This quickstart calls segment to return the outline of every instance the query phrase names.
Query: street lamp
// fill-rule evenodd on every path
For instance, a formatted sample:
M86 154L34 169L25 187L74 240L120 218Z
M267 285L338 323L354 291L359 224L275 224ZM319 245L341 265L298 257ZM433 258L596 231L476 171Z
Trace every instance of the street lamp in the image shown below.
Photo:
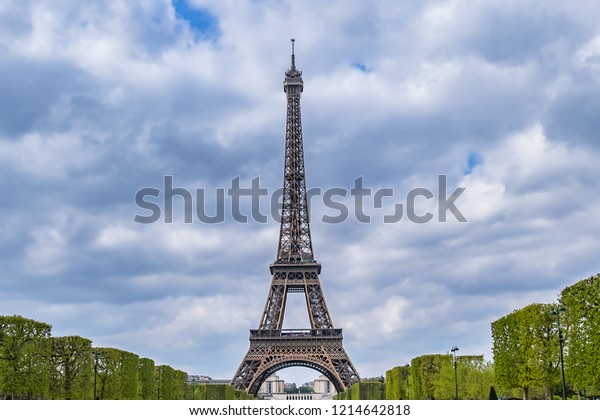
M409 385L410 369L410 365L406 363L405 367L407 387L406 392L407 400L410 400L409 391Z
M94 400L97 400L97 374L98 368L97 370L98 364L98 351L94 349L93 353L95 361L94 368Z
M559 336L560 356L561 369L562 379L562 392L563 400L567 399L566 398L566 389L564 367L563 347L564 341L560 321L560 313L565 312L565 308L561 305L558 305L558 307L550 312L550 314L557 317L558 332Z
M159 367L158 370L158 378L157 395L157 399L160 400L160 396L161 378L162 368Z
M457 361L456 352L460 350L457 346L453 346L451 350L453 354L453 358L455 382L455 399L458 400L458 390L457 371Z
M195 379L196 378L192 379L192 400L195 400L195 385L197 380Z

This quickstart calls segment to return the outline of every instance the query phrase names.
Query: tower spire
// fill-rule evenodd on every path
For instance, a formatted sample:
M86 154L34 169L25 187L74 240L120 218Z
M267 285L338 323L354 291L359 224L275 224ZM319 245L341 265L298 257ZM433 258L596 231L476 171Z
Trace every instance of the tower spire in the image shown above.
M285 73L284 88L287 98L287 106L285 144L283 197L279 244L276 262L287 262L314 261L310 230L306 190L301 114L300 99L303 88L302 72L296 69L295 65L294 38L292 41L291 68Z
M291 69L295 69L295 58L294 47L295 39L291 39L291 46L292 50L291 59Z

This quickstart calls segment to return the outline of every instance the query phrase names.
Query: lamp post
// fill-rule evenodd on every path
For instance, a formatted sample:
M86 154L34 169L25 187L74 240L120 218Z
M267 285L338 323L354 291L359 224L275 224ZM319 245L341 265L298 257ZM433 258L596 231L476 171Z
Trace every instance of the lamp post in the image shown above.
M192 379L192 400L195 400L195 389L196 379L194 379L196 378Z
M409 392L409 385L410 369L410 365L408 364L405 365L406 379L406 383L407 381L406 387L407 385L406 394L407 398L405 399L409 400L410 399Z
M455 381L455 399L458 400L458 390L457 371L457 361L456 352L460 350L457 346L453 346L451 350L453 354L454 373Z
M558 332L559 336L560 356L561 369L562 379L562 394L563 400L566 400L566 389L564 367L564 363L563 350L564 340L561 327L560 320L560 313L565 312L565 308L561 305L558 305L558 307L550 312L550 314L557 317Z
M98 351L94 349L93 354L95 360L94 369L94 400L97 400L97 374L98 368L97 370L98 364Z
M160 396L161 378L162 368L159 367L158 370L158 378L157 395L157 399L160 400Z

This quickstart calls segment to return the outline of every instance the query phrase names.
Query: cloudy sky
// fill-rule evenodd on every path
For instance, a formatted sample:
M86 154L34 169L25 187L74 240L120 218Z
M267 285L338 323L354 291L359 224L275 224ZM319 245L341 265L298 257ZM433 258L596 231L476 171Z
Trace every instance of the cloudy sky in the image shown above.
M17 314L52 323L54 335L79 335L92 339L95 345L121 348L189 372L230 379L248 348L248 329L257 327L270 284L269 263L276 257L278 221L238 223L232 219L226 195L224 223L184 223L183 201L174 199L173 223L139 224L133 217L149 213L135 205L135 193L146 186L164 191L164 176L172 175L175 187L205 191L207 213L213 213L217 188L229 189L236 176L247 189L255 176L271 193L282 185L285 97L281 84L290 59L290 38L296 38L296 62L304 77L302 112L308 187L351 189L359 176L365 187L394 189L377 210L368 196L363 207L372 222L362 224L352 215L353 197L336 199L350 207L350 217L342 223L324 223L321 217L338 213L313 199L312 232L315 256L323 265L321 281L334 324L344 329L344 346L362 376L377 376L424 353L446 353L455 344L462 354L483 354L491 360L490 322L532 302L553 302L562 288L600 271L600 179L600 5L597 1L559 2L521 1L210 1L192 0L38 1L10 0L0 4L0 218L0 314ZM438 174L448 175L447 196L458 187L467 188L455 203L468 222L460 224L449 212L447 222L440 222L433 200L418 199L417 213L433 212L434 220L421 225L404 218L395 224L382 222L413 188L428 188L438 197ZM297 328L309 325L303 301L291 295L285 327ZM281 372L285 380L316 376L316 372ZM162 195L147 199L165 208ZM266 214L269 199L259 204Z

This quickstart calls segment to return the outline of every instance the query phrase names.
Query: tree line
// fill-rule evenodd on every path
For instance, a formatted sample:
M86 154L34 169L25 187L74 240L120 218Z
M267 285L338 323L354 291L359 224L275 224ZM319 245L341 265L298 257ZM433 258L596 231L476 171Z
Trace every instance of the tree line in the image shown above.
M166 365L156 365L154 361L120 349L92 347L92 340L77 336L55 337L51 336L52 325L15 315L11 316L0 316L0 399L169 399L245 399L249 397L227 385L188 384L188 373Z
M490 398L490 393L494 385L494 369L492 363L484 360L483 355L464 355L456 357L456 374L452 354L431 354L417 357L412 359L410 365L394 367L386 372L385 397L390 400L403 400L407 399L426 400L448 400L456 398L457 386L459 399L481 400Z
M545 398L549 399L562 394L562 379L564 371L565 393L568 398L584 398L600 396L600 273L563 289L556 303L535 303L514 311L492 323L493 350L496 380L499 385L512 390L514 394L520 393L524 399L533 398ZM561 365L561 347L563 361Z
M374 378L353 385L345 391L336 395L333 399L344 400L444 400L456 399L456 384L458 384L459 399L469 399L478 400L490 398L490 390L493 389L494 375L492 363L484 361L483 355L473 355L457 356L456 361L456 378L454 372L454 361L451 354L431 354L417 357L412 359L410 364L395 367L387 371L385 378L378 381Z
M454 360L451 354L425 355L412 359L410 365L394 367L386 372L385 399L455 399L457 384L459 399L554 399L562 397L562 380L564 371L566 398L600 398L600 273L567 287L562 290L556 303L535 303L514 311L491 323L493 362L485 362L482 356L457 356L456 361L456 377L454 371ZM341 398L350 398L347 391Z

